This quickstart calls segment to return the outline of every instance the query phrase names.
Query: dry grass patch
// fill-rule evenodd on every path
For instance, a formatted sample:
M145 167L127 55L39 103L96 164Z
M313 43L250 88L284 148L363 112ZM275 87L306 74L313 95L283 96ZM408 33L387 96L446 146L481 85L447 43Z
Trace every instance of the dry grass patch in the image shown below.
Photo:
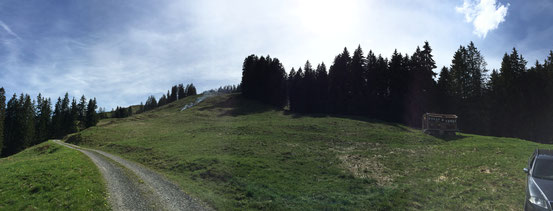
M357 178L368 179L372 179L376 180L377 184L381 186L389 185L393 180L393 176L389 173L389 169L384 166L384 165L377 161L378 156L374 156L372 159L370 158L359 156L361 155L342 154L337 157L342 161L342 167L350 172L353 176Z

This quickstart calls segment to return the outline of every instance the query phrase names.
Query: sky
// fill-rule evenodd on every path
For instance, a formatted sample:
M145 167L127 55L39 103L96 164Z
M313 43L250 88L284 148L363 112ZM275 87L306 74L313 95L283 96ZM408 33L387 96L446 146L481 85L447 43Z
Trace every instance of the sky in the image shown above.
M396 48L401 53L411 54L426 41L430 43L438 67L449 66L454 53L459 47L473 41L488 63L487 69L499 69L502 55L515 47L533 65L536 60L543 61L553 45L553 1L547 0L357 0L204 0L200 1L138 0L90 0L84 1L62 0L1 0L0 5L0 86L5 88L8 96L23 92L35 96L39 93L54 100L68 92L70 96L96 97L99 105L109 110L117 106L128 106L145 101L150 94L158 98L173 85L180 83L193 83L201 91L225 85L240 83L242 63L246 56L253 54L278 57L288 72L292 67L301 67L308 59L313 65L322 62L330 66L334 57L346 47L352 52L359 44L367 54L369 50L388 58Z

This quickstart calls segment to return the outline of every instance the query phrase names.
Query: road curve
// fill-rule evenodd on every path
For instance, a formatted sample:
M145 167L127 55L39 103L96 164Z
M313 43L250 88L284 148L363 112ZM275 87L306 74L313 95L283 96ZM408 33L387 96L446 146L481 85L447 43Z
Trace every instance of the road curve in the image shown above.
M101 172L107 182L108 195L108 200L114 210L212 210L204 206L199 201L194 199L186 194L176 185L166 179L162 176L136 163L128 161L119 157L99 150L89 149L66 143L55 139L54 142L63 146L80 151L89 157L94 162Z

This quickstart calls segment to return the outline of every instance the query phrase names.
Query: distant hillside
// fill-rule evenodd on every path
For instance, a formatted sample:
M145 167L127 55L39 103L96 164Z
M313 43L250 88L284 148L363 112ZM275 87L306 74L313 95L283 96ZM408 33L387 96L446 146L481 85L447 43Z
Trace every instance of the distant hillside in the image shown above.
M299 115L281 110L242 98L238 93L211 97L191 108L181 111L182 107L196 100L197 96L188 97L144 113L121 119L104 119L98 125L71 136L67 141L111 152L143 164L166 175L181 185L186 192L207 202L217 209L270 209L274 210L287 209L303 210L340 209L373 210L385 209L448 210L521 210L524 201L525 175L522 170L534 149L552 147L518 139L489 137L463 134L447 139L430 136L409 127L353 116Z

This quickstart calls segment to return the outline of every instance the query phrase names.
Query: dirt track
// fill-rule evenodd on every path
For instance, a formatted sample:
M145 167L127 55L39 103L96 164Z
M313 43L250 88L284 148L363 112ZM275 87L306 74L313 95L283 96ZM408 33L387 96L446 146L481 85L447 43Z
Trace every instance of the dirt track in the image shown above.
M119 157L102 151L83 148L56 140L54 142L69 148L77 150L85 154L94 162L101 172L107 182L108 198L109 202L114 210L211 210L181 191L179 187L166 179L162 176L136 163L125 160Z

